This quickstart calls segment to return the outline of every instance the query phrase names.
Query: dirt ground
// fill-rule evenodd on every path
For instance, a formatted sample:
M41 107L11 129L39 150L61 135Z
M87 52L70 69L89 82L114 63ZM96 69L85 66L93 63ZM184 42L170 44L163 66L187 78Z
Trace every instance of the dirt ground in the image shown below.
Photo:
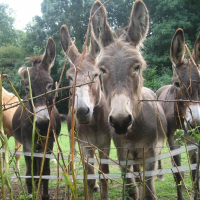
M27 189L24 181L23 179L21 184L19 180L16 182L10 181L11 186L12 188L13 196L14 200L22 200L27 199L24 196L24 192L27 192ZM68 198L64 196L68 196L68 194L65 194L65 190L66 191L64 186L59 186L58 193L58 195L57 194L57 189L55 184L55 188L51 186L53 185L49 182L49 195L51 200L56 200L56 197L57 195L58 197L57 199L60 200L67 200ZM7 187L5 184L5 198L9 200L10 199L8 189L7 191ZM0 200L2 200L3 199L2 194L2 187L0 183ZM42 200L42 189L40 192L39 200ZM13 174L13 170L11 167L9 170L11 174ZM20 170L24 172L23 176L24 174L25 176L25 168ZM51 171L55 171L56 169L57 168L52 168Z
M22 187L17 184L19 183L12 183L12 187L13 195L14 200L18 200L25 199L23 196L22 191L23 191ZM50 199L52 200L56 200L56 187L55 189L51 188L49 190ZM63 200L68 198L65 198L65 194L64 194L60 192L58 194L58 200ZM5 192L6 200L9 200L10 199L8 193L9 195L7 188L6 190L6 194ZM41 193L39 199L39 200L43 200L42 199ZM4 199L2 197L2 194L0 194L0 199ZM65 188L60 188L58 189L63 191L64 189Z

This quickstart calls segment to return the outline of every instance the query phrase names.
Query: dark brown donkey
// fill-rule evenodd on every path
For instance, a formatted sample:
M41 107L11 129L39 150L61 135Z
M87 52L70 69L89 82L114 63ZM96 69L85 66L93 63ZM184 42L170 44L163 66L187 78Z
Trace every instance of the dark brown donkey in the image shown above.
M172 85L168 85L164 86L157 91L158 98L161 100L172 100L180 99L184 101L182 102L160 102L165 112L168 124L168 130L167 135L169 143L171 150L178 148L178 144L175 141L176 137L174 134L177 129L181 129L188 130L195 127L200 125L200 104L192 102L193 101L199 101L200 97L200 89L199 85L200 81L199 67L200 61L200 36L199 34L196 40L192 56L194 61L196 64L195 66L191 59L184 59L185 49L185 42L184 33L182 29L177 29L171 43L170 56L172 63L173 72ZM178 200L184 199L181 188L181 179L180 174L177 173L175 178L177 187ZM191 164L196 162L195 152L191 150L190 154ZM177 165L180 166L181 164L181 159L179 155L173 157ZM187 133L184 137L190 137L188 138L191 142L193 140ZM185 100L192 100L189 102L184 102ZM195 171L193 171L193 176L194 178Z
M56 47L54 42L52 38L49 38L47 44L45 52L43 56L35 58L31 58L33 65L31 68L25 67L20 68L18 72L24 80L24 84L28 94L24 98L25 100L30 98L29 89L29 84L27 68L29 71L30 75L32 92L32 96L35 97L43 94L52 90L53 80L50 75L50 69L53 65L56 53ZM50 120L52 120L52 127L50 130L49 139L47 149L47 153L50 154L53 149L54 138L53 129L54 128L56 136L60 134L61 124L59 114L56 108L53 104L53 96L51 92L39 98L33 100L34 105L36 114L36 128L39 134L35 133L34 146L34 152L43 152L45 147L47 132ZM12 125L14 131L13 135L23 146L23 152L31 152L32 142L32 131L33 127L27 116L27 113L33 121L33 107L30 99L25 105L27 112L23 109L21 105L19 106L14 115ZM40 175L40 170L42 158L34 157L34 175ZM48 180L44 179L42 180L43 186L43 192L42 199L46 200L50 199L48 192ZM26 175L29 176L31 175L31 156L25 156L26 166L27 168ZM44 164L43 175L50 175L50 167L49 160L47 157ZM32 182L30 178L26 178L26 184L28 189L28 193L31 194L32 192ZM53 108L53 112L52 117L50 114Z
M91 10L91 16L96 12L92 20L92 33L99 44L101 48L100 57L96 65L101 71L103 87L109 111L109 115L108 119L109 123L115 130L115 134L113 134L114 143L117 149L118 159L124 162L127 158L127 152L130 148L129 158L134 160L143 159L143 147L145 147L145 157L151 157L159 154L163 145L164 135L160 122L166 132L166 119L162 108L154 102L146 101L144 100L152 100L156 98L156 96L154 92L147 88L143 87L143 79L142 72L146 65L146 64L139 50L141 44L145 38L148 31L149 23L149 17L147 9L144 3L139 0L134 3L130 17L130 21L129 25L118 37L114 38L107 21L106 10L100 1L95 2ZM134 199L142 199L141 190L139 192L134 180L128 177L126 180L128 196ZM146 182L145 199L154 199L153 195L155 194L154 179L151 177L146 177ZM145 164L145 170L150 171L155 169L155 162ZM134 171L140 171L142 166L140 165L134 165ZM121 167L122 172L125 172L125 168ZM131 169L130 164L127 169Z
M87 148L92 144L98 148L103 150L104 154L99 150L100 158L102 159L106 159L106 156L103 154L109 155L109 151L111 138L110 129L109 125L107 121L108 116L108 112L106 107L105 98L101 90L100 82L99 77L99 70L95 66L95 59L99 51L99 48L96 42L91 37L89 52L84 55L84 58L80 69L78 68L80 64L82 56L74 45L72 46L72 42L66 25L63 25L60 30L60 38L62 47L65 53L70 49L69 53L69 57L72 61L70 68L67 72L67 76L70 81L70 86L73 86L75 83L75 70L79 70L77 76L76 84L77 85L93 81L94 83L87 84L76 88L75 105L75 112L76 126L81 147L85 146L84 155L87 159L88 154L90 158L94 158L94 152L91 148ZM107 181L101 178L101 199L105 200L109 199ZM88 187L89 199L93 199L93 190L95 186L95 180L88 180ZM102 164L101 167L102 171L106 174L109 173L109 166L106 164ZM69 110L68 117L68 128L70 132L71 126L71 114ZM94 174L94 168L88 164L88 174ZM71 91L73 95L73 90L71 90Z

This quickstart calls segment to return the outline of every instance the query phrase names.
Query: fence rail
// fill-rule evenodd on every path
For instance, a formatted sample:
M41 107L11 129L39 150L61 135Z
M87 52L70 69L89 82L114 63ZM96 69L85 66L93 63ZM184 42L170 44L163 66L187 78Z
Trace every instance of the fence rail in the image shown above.
M135 160L130 160L128 161L128 165L133 165L146 163L153 162L163 159L168 158L172 155L174 156L186 152L186 147L182 147L171 151L171 154L168 152L162 153L154 157L150 157L145 159L145 160L141 159ZM147 177L161 175L174 173L178 172L176 166L171 168L162 169L150 171L145 171L145 176ZM127 161L123 161L108 159L99 159L97 162L97 159L93 158L89 158L89 163L93 163L93 164L97 163L113 165L118 165L118 164L122 165L126 165ZM117 173L113 174L105 174L105 177L101 174L89 174L87 175L87 179L101 179L105 178L106 177L109 179L117 179L121 178L121 173ZM31 153L29 152L15 151L13 150L9 152L12 154L18 155L31 156ZM138 175L143 176L143 172L134 172L132 173L127 173L126 176L128 178L134 178L138 176ZM61 179L64 177L62 176L58 177L54 175L49 175L51 176L42 176L42 179L48 179L52 180ZM185 166L180 166L178 167L180 172L189 171L189 165L183 165ZM192 144L188 145L187 146L188 151L191 151L197 149L197 145L190 145ZM49 158L51 159L56 158L55 154L46 154L45 158ZM33 156L36 157L43 157L43 153L34 153ZM84 175L77 175L76 179L82 180L84 179ZM196 164L192 164L191 167L192 171L196 169ZM31 176L20 176L20 178L31 178ZM68 156L63 156L64 160L68 160ZM76 157L74 161L80 161L80 158ZM5 152L5 150L0 148L0 152ZM10 175L11 178L16 178L16 176ZM39 178L39 176L34 176L34 178ZM71 176L70 174L70 178L72 178Z

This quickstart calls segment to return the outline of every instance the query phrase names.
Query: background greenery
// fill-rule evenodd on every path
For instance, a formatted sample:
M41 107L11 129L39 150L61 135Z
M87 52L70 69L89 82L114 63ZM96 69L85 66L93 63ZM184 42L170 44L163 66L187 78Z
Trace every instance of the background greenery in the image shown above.
M25 64L25 57L32 55L39 55L43 53L46 43L48 37L52 37L55 41L57 46L57 55L54 66L50 72L54 80L58 82L65 58L61 49L59 38L59 30L62 24L66 24L69 29L71 37L76 40L76 45L81 52L84 41L89 19L89 13L94 0L43 0L41 5L42 17L35 16L31 22L26 26L25 30L17 30L12 27L15 20L11 15L12 10L6 4L0 4L0 70L4 69L4 73L8 74L12 82L23 98L24 94L23 83L21 83L21 79L16 73L19 67ZM185 33L186 41L191 51L195 40L200 30L200 0L192 0L144 0L150 15L150 29L148 33L147 38L142 49L143 54L147 62L148 67L144 73L145 81L144 85L156 91L160 87L171 82L172 71L169 56L170 44L175 31L179 27L183 29ZM128 25L131 8L134 0L110 0L106 5L109 22L113 30ZM60 112L67 113L67 105L66 101L62 101L57 106ZM58 100L62 99L68 95L68 91L63 91L59 93ZM62 86L68 86L68 80L64 77L62 80ZM8 83L5 80L3 84L7 90L11 91ZM68 63L67 68L70 67Z

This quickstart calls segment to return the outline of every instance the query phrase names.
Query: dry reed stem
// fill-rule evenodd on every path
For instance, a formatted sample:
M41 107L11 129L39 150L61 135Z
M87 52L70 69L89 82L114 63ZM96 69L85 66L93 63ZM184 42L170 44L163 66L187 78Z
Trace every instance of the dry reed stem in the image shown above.
M0 75L0 130L1 132L0 137L2 133L3 135L4 130L3 129L3 118L2 103L2 75ZM1 157L0 158L0 173L2 189L2 196L4 200L5 198L5 191L4 180L2 168ZM1 137L2 147L3 145L3 140Z

